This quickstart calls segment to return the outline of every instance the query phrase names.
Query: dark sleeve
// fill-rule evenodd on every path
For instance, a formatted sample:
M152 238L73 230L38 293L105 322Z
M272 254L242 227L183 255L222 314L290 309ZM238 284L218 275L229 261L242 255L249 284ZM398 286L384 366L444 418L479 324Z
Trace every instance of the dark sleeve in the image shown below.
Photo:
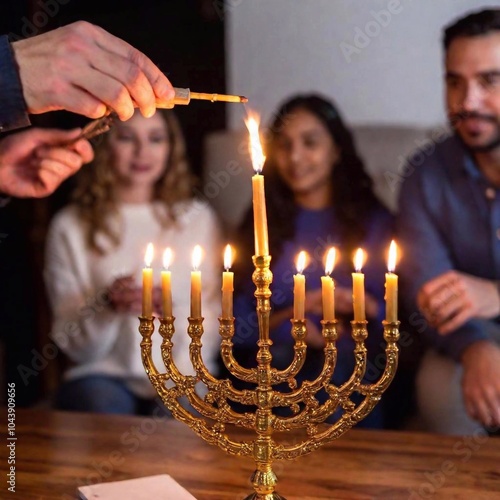
M434 346L440 351L458 361L466 347L479 340L488 339L487 335L477 320L471 320L450 334L442 336L421 318L417 305L417 295L421 287L430 280L454 268L447 246L438 225L439 209L440 185L447 180L434 173L428 166L439 172L439 165L428 165L425 170L423 165L404 181L399 198L399 209L396 225L397 236L402 256L399 266L401 297L411 321L416 321L419 325L419 331L425 334ZM432 179L425 177L432 175Z
M13 53L7 36L4 35L0 37L0 132L5 132L14 129L29 126L30 122L25 101L23 95L21 83Z

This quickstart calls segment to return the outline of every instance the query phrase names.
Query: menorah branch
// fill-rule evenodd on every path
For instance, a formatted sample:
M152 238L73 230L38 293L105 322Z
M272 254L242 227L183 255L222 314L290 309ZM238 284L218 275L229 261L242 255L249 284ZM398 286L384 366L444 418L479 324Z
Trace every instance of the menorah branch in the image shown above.
M220 350L222 359L226 368L237 378L249 382L256 383L257 379L257 373L255 369L244 368L238 363L233 354L233 349L234 345L232 340L234 336L234 318L219 318L219 333L222 339Z
M311 397L323 387L329 384L335 368L337 356L337 350L335 345L337 338L337 320L322 320L322 335L325 341L324 353L325 357L322 371L314 381L305 381L300 388L291 391L287 393L275 392L273 401L275 406L291 406L294 413L298 413L298 404L305 399L309 400L313 403ZM287 419L291 426L299 425L303 418L303 413ZM280 429L283 424L282 420L278 418L276 424Z
M303 366L304 365L307 348L307 345L305 341L306 335L306 320L300 320L292 319L292 329L291 334L294 341L294 357L290 365L286 369L278 371L279 370L273 370L271 374L271 382L273 385L287 381L291 389L296 388L296 382L294 378Z

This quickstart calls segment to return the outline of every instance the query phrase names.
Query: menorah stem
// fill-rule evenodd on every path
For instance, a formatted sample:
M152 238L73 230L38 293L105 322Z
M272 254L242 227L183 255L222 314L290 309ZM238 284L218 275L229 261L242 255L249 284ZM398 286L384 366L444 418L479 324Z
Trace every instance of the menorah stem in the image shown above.
M255 493L248 496L245 500L287 500L273 491L277 482L277 478L272 469L269 459L262 461L257 461L257 469L252 476L251 480L254 487ZM270 443L266 446L266 447L270 447Z
M270 299L271 295L270 286L272 282L272 274L270 270L270 256L253 256L255 268L252 278L256 287L255 296L257 300L257 310L259 329L258 352L256 357L257 361L257 376L255 426L258 437L254 444L254 458L256 462L257 468L252 477L255 493L249 496L248 499L259 500L276 500L283 499L273 491L278 480L271 468L273 445L272 437L273 429L272 400L271 369L272 356L270 350L272 344L269 333Z
M219 318L220 327L219 328L219 332L222 339L220 348L221 358L229 372L233 374L236 378L256 383L256 370L252 368L245 368L240 365L233 355L233 341L232 341L234 334L234 317L230 318Z

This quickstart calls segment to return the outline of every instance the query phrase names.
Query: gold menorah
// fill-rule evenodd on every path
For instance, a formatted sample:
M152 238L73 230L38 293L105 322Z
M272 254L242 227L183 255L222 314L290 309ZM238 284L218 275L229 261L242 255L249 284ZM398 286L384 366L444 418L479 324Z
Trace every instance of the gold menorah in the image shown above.
M190 358L197 376L183 375L177 368L173 359L174 317L160 318L159 332L162 338L161 351L167 372L161 374L152 360L152 336L154 329L154 318L141 316L139 330L142 335L141 348L143 364L151 382L166 406L177 420L182 421L207 442L216 445L231 455L253 457L257 466L251 479L255 491L245 500L285 500L275 490L277 479L272 469L272 461L294 459L307 454L339 437L369 414L377 403L395 375L398 358L399 321L391 322L383 321L386 357L385 369L379 380L372 384L363 383L367 359L367 350L364 344L367 337L367 321L352 321L352 336L354 340L355 367L351 376L344 384L337 386L331 383L337 357L337 320L322 320L322 334L325 341L324 354L324 365L320 375L314 380L304 381L299 388L295 378L306 358L306 320L292 320L291 333L294 339L294 359L285 370L272 368L271 341L269 334L270 305L272 274L270 270L271 256L253 256L255 270L252 277L256 290L259 336L256 368L245 368L238 363L233 354L234 318L220 318L221 354L224 364L232 375L241 380L255 384L255 389L237 390L229 379L216 379L207 369L202 357L203 318L189 318ZM255 439L240 442L233 440L225 433L226 423L255 431ZM302 441L291 444L275 442L273 434L287 432L295 429L306 429ZM229 401L256 407L257 410L240 413L233 410ZM292 415L288 417L277 416L271 411L277 407L291 408ZM331 425L323 422L340 407L343 414ZM314 395L323 388L329 396L321 405ZM365 397L358 406L349 399L355 391ZM205 385L208 392L202 398L195 389L199 381ZM286 381L290 388L289 392L276 391L273 387ZM179 400L185 396L197 414L190 412Z

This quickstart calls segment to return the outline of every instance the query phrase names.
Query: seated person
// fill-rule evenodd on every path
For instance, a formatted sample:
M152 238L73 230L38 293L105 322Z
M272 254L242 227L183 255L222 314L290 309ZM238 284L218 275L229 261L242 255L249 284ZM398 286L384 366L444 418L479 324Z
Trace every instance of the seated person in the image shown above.
M153 242L156 250L155 266L161 268L161 254L166 247L171 247L174 255L172 270L173 315L177 316L174 357L178 367L183 374L193 373L188 350L187 320L190 310L189 286L192 248L199 243L207 256L203 264L203 294L206 332L203 338L203 352L208 368L215 369L219 344L217 312L220 308L220 272L222 266L218 224L213 212L204 204L192 198L193 180L186 158L185 146L180 127L173 111L158 110L151 118L145 118L137 111L129 121L117 123L105 136L100 137L94 164L82 170L73 203L54 217L49 232L46 251L45 277L54 318L51 336L71 362L56 398L57 409L114 413L150 413L156 393L145 372L141 359L139 325L142 304L141 271L147 242ZM160 372L165 371L159 351L161 337L156 335L155 363ZM161 314L161 291L159 286L154 286L155 317Z
M264 166L269 237L273 282L271 286L273 310L270 319L273 366L282 369L288 366L294 354L290 320L293 316L293 279L297 254L302 250L307 251L311 260L305 269L306 283L306 309L308 350L305 365L296 378L298 382L315 379L322 367L324 341L321 335L322 304L320 279L324 272L324 255L330 246L336 246L341 256L332 275L336 281L336 317L342 321L337 345L339 354L333 382L339 384L349 379L354 367L354 348L349 321L353 319L352 288L353 254L359 246L368 253L368 261L363 269L366 273L366 313L369 320L369 337L367 342L370 360L384 347L381 321L384 316L384 278L387 250L391 241L392 217L376 198L372 189L372 183L356 151L350 131L346 127L338 111L331 102L317 95L298 95L285 102L277 111L270 130L270 140L266 147L267 160ZM254 295L255 287L250 280L252 269L251 255L244 253L253 248L253 214L251 209L238 233L238 262L249 267L235 273L235 277L246 276L247 282L236 282L235 306L236 330L234 341L236 358L245 366L255 366L258 334ZM382 409L379 404L360 425L382 427ZM381 371L371 371L372 382L378 380Z
M435 146L434 150L404 181L400 195L400 210L397 225L403 256L400 265L401 287L409 301L410 319L420 333L426 334L432 347L423 358L417 379L417 396L420 412L428 429L436 432L452 434L471 434L483 427L490 428L500 425L500 300L499 296L500 262L499 229L500 193L500 9L494 9L470 14L446 28L444 35L446 103L453 134Z

